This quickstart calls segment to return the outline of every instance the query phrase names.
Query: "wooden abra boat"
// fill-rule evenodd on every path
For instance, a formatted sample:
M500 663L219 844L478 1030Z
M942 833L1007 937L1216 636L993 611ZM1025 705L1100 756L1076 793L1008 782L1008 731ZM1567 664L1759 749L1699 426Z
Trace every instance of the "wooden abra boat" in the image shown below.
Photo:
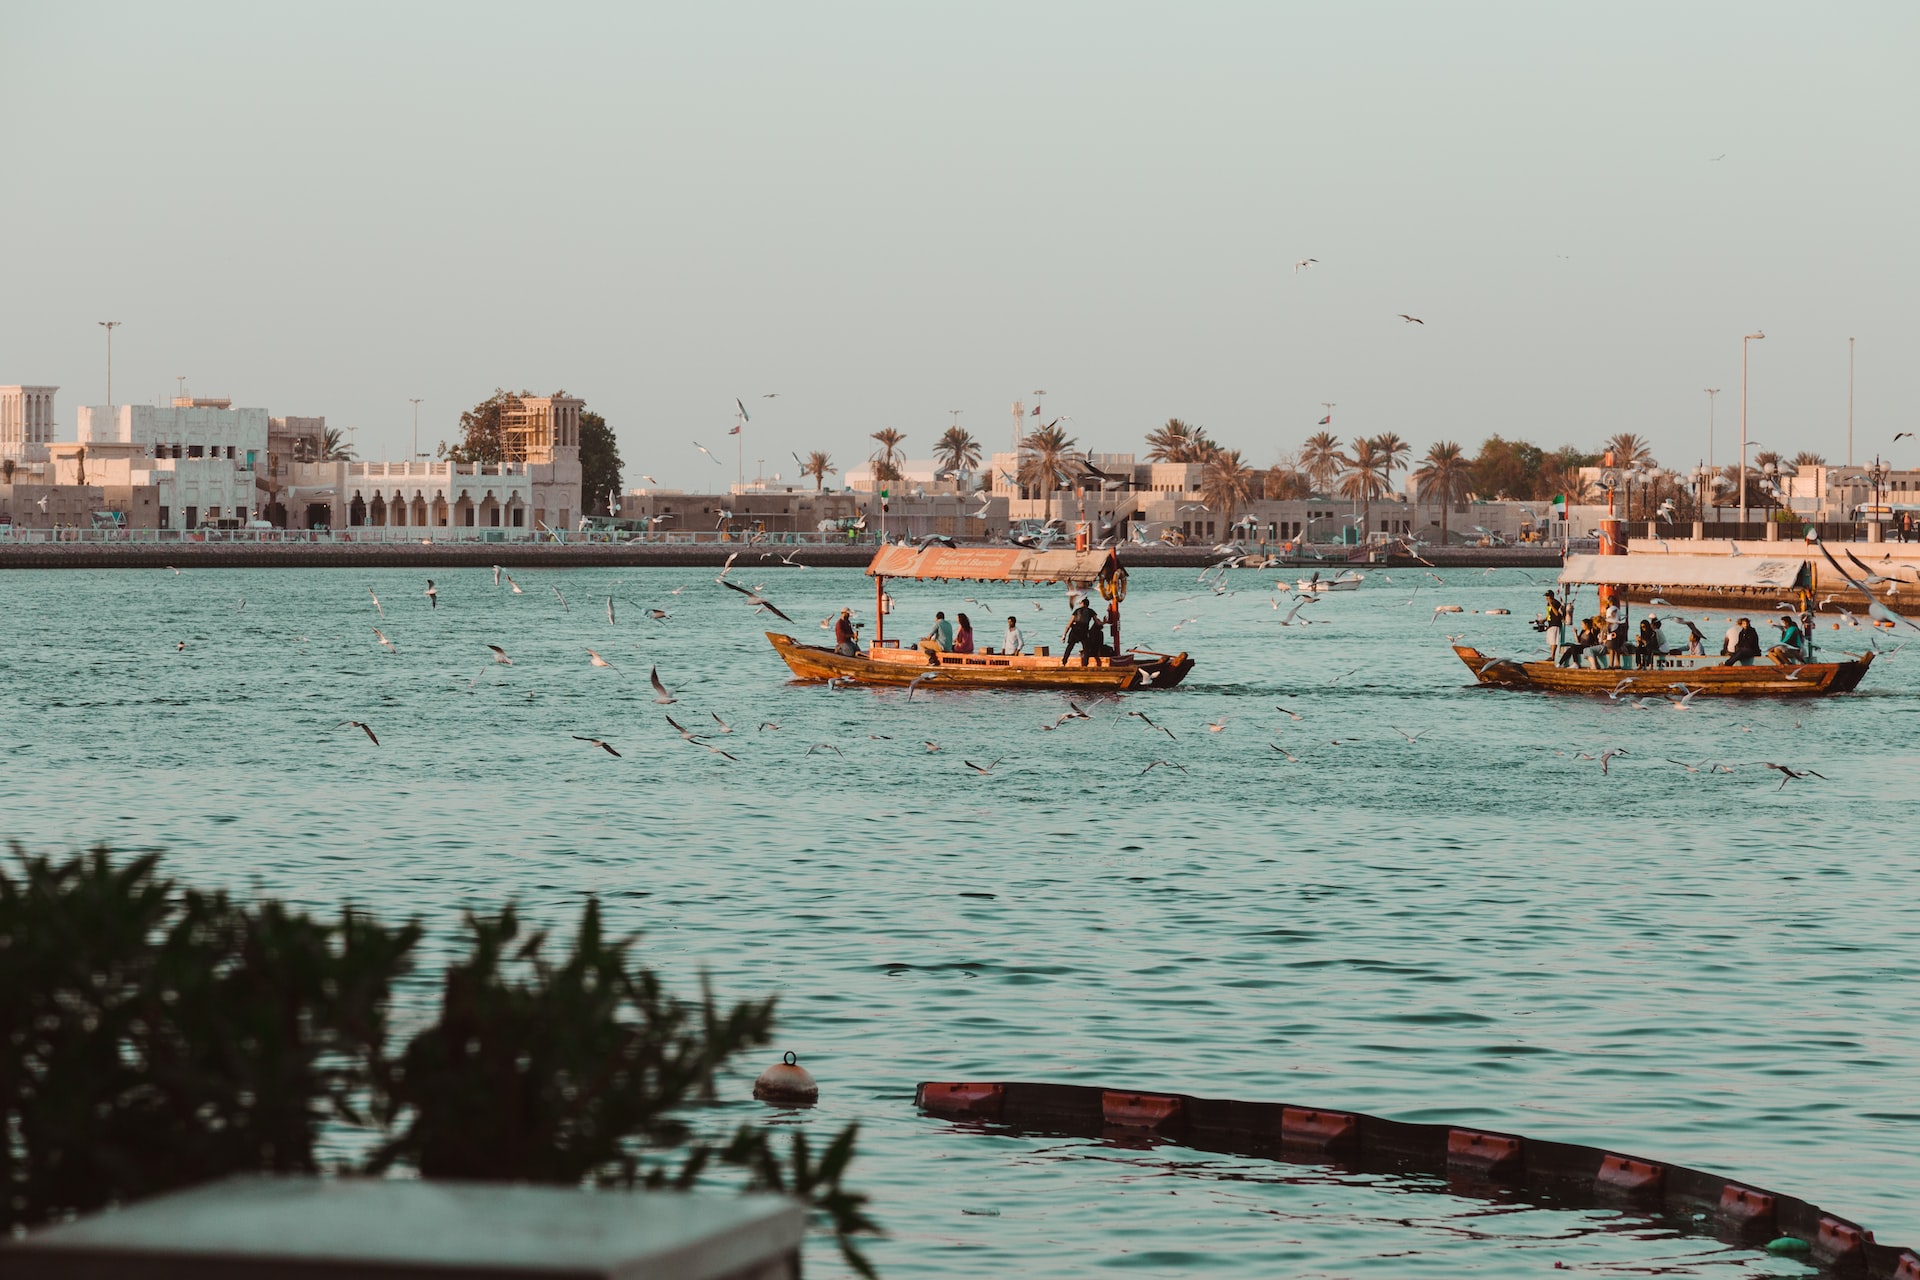
M798 679L816 681L835 679L899 686L931 673L938 688L963 687L1077 690L1091 692L1174 687L1191 671L1194 662L1186 653L1170 654L1136 650L1088 659L1076 654L1064 662L1044 644L1015 656L982 649L974 653L927 653L885 638L885 620L891 603L884 586L888 578L981 581L1036 585L1063 583L1099 594L1107 603L1106 625L1115 650L1119 641L1119 606L1126 593L1126 574L1112 551L1036 550L1017 547L958 548L930 545L919 548L898 545L881 548L867 568L876 585L876 634L864 652L846 656L827 646L803 644L788 635L768 631L767 638Z
M1474 647L1455 644L1454 650L1482 685L1545 692L1614 695L1633 697L1653 695L1674 699L1696 689L1700 697L1810 697L1849 692L1858 685L1872 663L1872 652L1845 661L1797 663L1763 659L1751 667L1723 666L1720 656L1668 656L1655 660L1664 665L1649 668L1599 669L1559 666L1549 660L1525 662L1490 657Z

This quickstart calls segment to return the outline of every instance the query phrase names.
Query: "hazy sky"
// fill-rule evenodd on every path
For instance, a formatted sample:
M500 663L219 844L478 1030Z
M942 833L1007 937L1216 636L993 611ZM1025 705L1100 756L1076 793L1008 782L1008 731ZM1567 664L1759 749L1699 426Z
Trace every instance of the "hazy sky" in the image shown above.
M105 389L101 319L115 319L115 399L151 401L176 387L354 428L362 456L405 456L416 395L424 449L497 385L580 394L617 428L629 479L702 486L733 478L689 443L723 449L736 394L747 401L746 467L794 474L788 450L828 449L844 469L867 456L870 431L897 426L922 458L954 410L991 447L1007 447L1010 402L1041 387L1081 444L1123 452L1169 415L1195 421L1263 466L1309 433L1332 400L1335 431L1477 442L1495 431L1552 446L1640 430L1668 465L1692 465L1706 452L1707 386L1721 386L1717 462L1737 453L1741 335L1754 329L1749 436L1774 448L1845 455L1848 336L1857 337L1856 456L1920 424L1920 173L1913 134L1920 119L1920 7L1909 3L1125 4L103 4L1 3L0 382L57 382L62 436Z

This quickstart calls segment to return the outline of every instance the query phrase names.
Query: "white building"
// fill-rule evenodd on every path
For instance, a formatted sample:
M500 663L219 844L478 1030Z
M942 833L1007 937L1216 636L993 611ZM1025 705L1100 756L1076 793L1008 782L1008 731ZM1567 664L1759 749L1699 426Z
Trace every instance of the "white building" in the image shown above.
M153 484L158 490L158 528L191 529L213 520L256 519L266 499L258 489L257 468L264 468L269 416L264 408L232 408L226 399L178 399L170 406L129 405L80 407L77 443L50 446L58 474L74 473L78 483Z
M19 463L25 461L44 462L48 458L44 448L53 441L55 420L54 397L58 389L54 386L0 385L0 457Z

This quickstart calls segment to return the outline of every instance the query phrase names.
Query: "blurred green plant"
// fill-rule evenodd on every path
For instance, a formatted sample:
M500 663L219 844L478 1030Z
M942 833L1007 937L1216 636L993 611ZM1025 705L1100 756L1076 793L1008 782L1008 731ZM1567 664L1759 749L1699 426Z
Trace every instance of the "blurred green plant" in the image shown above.
M330 925L265 899L250 908L161 879L155 854L114 863L105 847L62 863L13 849L18 876L0 868L0 1225L12 1229L238 1172L316 1172L315 1134L330 1121L369 1130L380 1140L367 1171L409 1166L425 1177L688 1188L714 1159L744 1169L748 1187L801 1198L831 1227L851 1268L874 1275L854 1238L879 1231L863 1210L866 1197L843 1186L858 1127L844 1129L814 1162L800 1132L783 1161L761 1128L743 1124L723 1146L697 1139L686 1115L714 1099L715 1079L737 1053L769 1042L775 1001L743 1001L722 1012L705 986L698 1004L678 1000L633 955L637 938L607 939L597 902L588 901L569 956L550 959L545 930L524 933L516 908L465 916L469 955L446 969L439 1020L415 1034L397 1060L386 1056L388 1003L422 936L417 921L392 930L348 909Z

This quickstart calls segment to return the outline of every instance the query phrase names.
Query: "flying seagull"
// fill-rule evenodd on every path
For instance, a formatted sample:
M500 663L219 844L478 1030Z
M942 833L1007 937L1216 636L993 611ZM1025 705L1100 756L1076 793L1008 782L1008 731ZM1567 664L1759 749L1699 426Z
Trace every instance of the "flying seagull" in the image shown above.
M1424 321L1420 318L1414 317L1405 313L1397 313L1405 322L1424 325Z
M987 775L1006 757L999 757L983 767L972 762L963 760L966 767L981 775Z
M1892 441L1897 443L1901 439L1915 436L1912 431L1896 433Z
M379 644L383 646L391 652L397 655L397 648L385 635L379 628L375 627L373 630Z
M550 589L562 605L564 612L570 612L570 609L564 596L557 587L550 587Z
M432 607L437 609L437 597L438 593L433 580L428 578L425 590L423 594L429 599Z
M938 679L941 673L937 671L928 671L915 677L908 682L907 689L907 701L911 701L914 693L918 688L931 680Z
M674 703L678 700L670 693L657 674L657 665L650 670L650 683L655 692L654 701L660 705L669 705Z
M489 644L485 646L492 652L494 663L502 665L513 665L512 661L500 646Z
M1784 788L1788 782L1809 777L1813 777L1826 780L1824 775L1812 770L1797 770L1788 766L1771 762L1760 762L1767 768L1777 771L1783 775L1779 790Z
M371 587L368 587L369 594L373 601L380 616L384 618L384 610L378 597Z
M614 758L619 758L621 754L605 741L595 738L575 734L571 736L576 740L587 742L605 751Z
M375 746L379 746L379 741L369 726L363 722L355 720L345 720L336 725L336 729L344 727L353 727L362 731Z
M1294 273L1298 273L1304 269L1308 269L1313 265L1317 263L1318 259L1309 257L1295 262L1293 266Z
M754 591L721 579L721 585L746 596L749 604L758 610L762 610L791 623L792 619L777 607Z
M510 588L512 594L523 594L522 590L515 580L510 575L506 575L506 580Z
M603 667L611 669L615 669L611 663L606 660L593 649L589 647L584 650L590 654L590 665L597 667Z
M1142 777L1154 768L1163 766L1173 768L1183 773L1187 772L1186 768L1172 761L1161 759L1156 759L1148 764L1141 772Z
M717 465L723 465L720 459L716 456L705 446L695 440L694 445L698 451L704 454Z

